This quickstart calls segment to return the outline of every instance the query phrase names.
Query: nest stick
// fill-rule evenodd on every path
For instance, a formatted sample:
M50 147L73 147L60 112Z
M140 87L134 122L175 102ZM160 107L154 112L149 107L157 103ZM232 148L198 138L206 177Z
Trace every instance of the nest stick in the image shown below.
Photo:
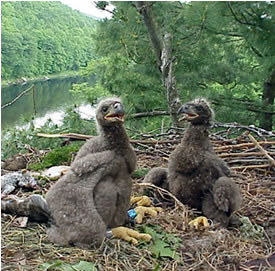
M251 134L248 134L248 136L250 139L256 146L264 155L269 161L271 165L275 166L275 161L263 148Z
M171 193L165 189L161 188L150 183L139 183L136 185L150 187L161 191L165 193L171 197L178 205L184 209L186 209L185 205L181 202Z

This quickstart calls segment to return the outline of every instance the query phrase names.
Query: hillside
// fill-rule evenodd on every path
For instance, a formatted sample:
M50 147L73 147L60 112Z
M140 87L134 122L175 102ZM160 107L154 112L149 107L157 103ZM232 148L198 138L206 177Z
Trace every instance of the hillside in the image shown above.
M1 45L1 49L2 57L1 61L2 67L2 80L8 80L23 77L28 77L58 73L70 70L77 70L81 67L85 66L92 56L93 41L92 37L96 23L96 20L70 8L62 3L56 1L50 2L43 2L18 1L16 2L6 1L1 3L1 36L2 40Z

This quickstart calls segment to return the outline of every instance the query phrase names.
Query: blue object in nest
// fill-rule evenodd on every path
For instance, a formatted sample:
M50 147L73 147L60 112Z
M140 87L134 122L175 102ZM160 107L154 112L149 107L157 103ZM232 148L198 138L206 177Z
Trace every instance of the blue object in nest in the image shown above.
M128 216L130 220L134 219L136 216L137 215L135 210L133 209L129 209L127 213L128 213Z

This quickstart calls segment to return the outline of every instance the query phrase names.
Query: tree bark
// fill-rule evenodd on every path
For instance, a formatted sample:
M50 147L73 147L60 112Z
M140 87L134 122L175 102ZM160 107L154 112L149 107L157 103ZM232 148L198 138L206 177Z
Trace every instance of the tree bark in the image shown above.
M263 108L265 109L269 108L273 109L275 96L275 71L274 69L269 80L265 82L264 81L262 100ZM273 114L265 113L263 113L260 120L260 127L266 130L272 131L273 121ZM271 110L266 110L269 111Z
M172 122L172 126L176 127L180 127L178 119L177 112L180 106L180 101L177 89L176 88L176 82L175 77L173 71L173 62L175 61L175 57L172 56L172 49L171 45L172 35L169 33L161 33L156 22L152 13L152 2L137 1L136 4L137 11L139 12L142 17L150 39L154 53L155 53L157 66L161 73L163 86L164 86L165 90L166 97L168 105L169 114Z

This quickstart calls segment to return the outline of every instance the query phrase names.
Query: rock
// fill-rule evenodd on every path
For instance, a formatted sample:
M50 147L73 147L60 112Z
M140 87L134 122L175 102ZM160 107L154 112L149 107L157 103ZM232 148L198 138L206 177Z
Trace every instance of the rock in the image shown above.
M42 171L41 175L44 176L45 176L51 179L55 180L57 179L66 173L70 168L70 166L55 166L53 167L52 167L43 171Z
M3 176L1 176L1 191L3 195L5 195L9 194L15 190L16 188L21 187L28 188L32 188L32 189L36 186L37 182L36 181L29 173L14 172L12 173L8 173Z
M1 161L1 168L7 170L14 171L18 171L18 170L26 168L27 164L27 161L25 157L21 154L17 154L10 157L6 160L5 161Z

